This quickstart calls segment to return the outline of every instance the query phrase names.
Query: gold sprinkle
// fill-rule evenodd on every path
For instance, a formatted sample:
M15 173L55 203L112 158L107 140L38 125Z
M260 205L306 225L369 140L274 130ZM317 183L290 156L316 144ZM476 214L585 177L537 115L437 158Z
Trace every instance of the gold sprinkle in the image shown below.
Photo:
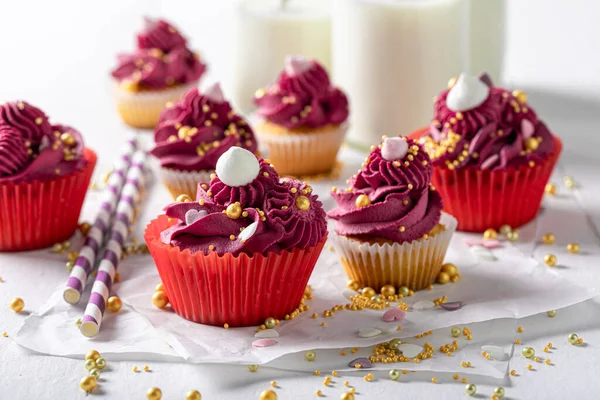
M145 365L143 369L145 372L149 372L150 371L150 367L147 365L146 366Z
M137 366L134 366L132 369L133 372L136 373L140 371L138 369Z
M223 329L229 329L229 324L228 323L224 323L223 327L225 328Z

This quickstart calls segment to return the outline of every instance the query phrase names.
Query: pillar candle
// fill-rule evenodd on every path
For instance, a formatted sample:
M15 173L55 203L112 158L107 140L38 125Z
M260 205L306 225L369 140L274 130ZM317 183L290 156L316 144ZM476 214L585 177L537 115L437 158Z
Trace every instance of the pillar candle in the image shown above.
M231 84L233 104L242 112L248 112L254 109L252 101L255 91L273 82L283 67L284 57L290 54L302 54L310 58L316 59L329 69L331 54L330 35L331 27L328 0L242 0L237 3L235 11L233 57Z
M492 77L495 82L499 82L502 78L502 73L504 58L505 28L505 0L469 0L469 15L470 24L469 28L470 52L470 63L469 72L475 76L482 72L486 72Z
M465 21L467 16L466 3L462 0L335 0L333 4L332 47L333 81L349 93L351 112L351 129L347 137L349 144L365 147L378 143L382 135L407 134L418 128L427 126L432 116L432 98L445 88L449 78L458 74L464 69L468 55Z

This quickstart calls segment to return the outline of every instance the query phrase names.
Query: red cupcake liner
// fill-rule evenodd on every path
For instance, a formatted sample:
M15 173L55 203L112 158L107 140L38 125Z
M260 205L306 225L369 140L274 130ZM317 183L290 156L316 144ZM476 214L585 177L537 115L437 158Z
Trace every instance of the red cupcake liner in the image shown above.
M87 165L71 174L49 180L0 184L0 252L8 252L32 250L48 247L57 242L61 242L70 238L78 226L80 213L97 159L96 153L90 149L85 148L83 155Z
M167 217L163 215L150 222L145 231L144 238L156 265L173 310L182 317L194 322L222 327L226 322L230 327L260 325L269 317L282 319L298 307L303 296L305 288L326 240L326 236L315 247L281 252L279 255L270 253L265 256L258 254L251 256L244 254L235 257L229 254L218 256L215 252L205 256L202 252L193 253L160 242L160 233L172 224Z
M444 210L458 219L458 230L469 232L482 232L489 228L499 229L502 225L507 224L514 228L519 227L531 221L537 214L540 208L545 189L562 150L562 143L558 137L554 136L555 149L544 161L536 163L534 167L523 165L517 168L511 168L505 171L498 171L480 170L474 167L469 167L451 170L443 166L435 166L432 178L432 183L443 198ZM428 129L423 129L408 135L413 139L419 139Z

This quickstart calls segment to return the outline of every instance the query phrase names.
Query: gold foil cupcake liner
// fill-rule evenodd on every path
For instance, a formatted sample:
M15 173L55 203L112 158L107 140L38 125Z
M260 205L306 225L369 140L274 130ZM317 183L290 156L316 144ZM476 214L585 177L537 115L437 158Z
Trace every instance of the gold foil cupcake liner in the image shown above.
M189 89L196 86L197 82L187 84L183 84L170 88L156 90L134 91L129 91L124 89L117 84L115 88L115 96L117 104L117 108L122 119L127 125L137 128L144 129L153 129L156 125L158 121L160 112L166 107L167 102L176 102Z
M356 281L363 287L370 287L379 292L382 286L390 284L397 288L405 286L412 290L422 290L434 283L441 270L444 258L450 243L451 238L457 227L457 219L443 212L439 224L446 228L439 232L431 235L426 239L422 238L410 242L385 244L366 242L336 234L330 236L331 243L339 257L349 279Z
M175 200L180 194L186 194L195 200L196 198L197 186L199 182L205 182L207 183L211 181L210 175L216 172L212 170L206 171L183 171L161 167L159 173L161 181L169 191Z
M349 126L349 123L322 128L315 132L305 133L296 133L291 131L287 134L270 130L267 122L254 126L255 133L261 145L268 149L268 158L281 176L307 176L327 173L335 168L337 154L343 142Z

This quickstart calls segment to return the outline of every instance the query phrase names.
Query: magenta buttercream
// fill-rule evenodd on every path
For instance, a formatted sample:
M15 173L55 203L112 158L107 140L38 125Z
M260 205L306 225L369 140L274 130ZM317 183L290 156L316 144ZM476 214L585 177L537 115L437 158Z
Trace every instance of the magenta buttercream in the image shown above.
M48 119L42 111L24 102L13 102L4 104L0 108L0 182L15 182L51 179L55 177L68 175L86 165L83 156L84 144L80 133L72 128L61 124L50 125ZM69 140L60 139L65 133L69 134Z
M226 185L216 176L209 183L199 183L196 202L174 203L165 208L166 215L181 221L161 233L161 239L164 243L178 246L181 250L188 249L193 253L200 251L207 254L213 251L220 255L229 254L236 256L242 253L249 254L264 254L272 252L278 254L283 250L312 247L319 243L326 234L326 226L325 213L320 202L310 187L297 180L289 180L281 181L272 166L259 158L260 172L254 180L245 186L231 187ZM231 216L227 211L228 206L237 204L240 208L238 214Z
M161 89L178 84L183 84L198 81L206 70L206 65L200 62L197 54L193 53L186 45L186 41L167 21L159 20L146 22L148 26L145 32L138 35L138 47L132 54L123 54L118 56L118 65L112 72L112 76L120 82L126 81L139 85L140 89Z
M327 72L322 65L313 60L310 67L306 70L299 73L291 75L286 71L281 72L276 83L272 84L266 91L256 96L254 101L258 107L258 114L273 123L290 129L299 128L319 128L330 124L339 125L346 121L349 113L348 100L345 94L339 88L332 86Z
M252 129L245 120L234 112L227 101L217 102L200 93L197 88L192 88L175 104L166 108L161 112L154 136L156 144L150 153L158 158L162 167L185 171L193 171L214 170L218 158L226 151L233 146L239 146L253 152L257 152L257 144Z
M363 168L350 181L349 190L335 190L332 195L338 206L329 212L328 216L336 221L336 232L341 235L367 239L384 239L399 243L412 241L420 238L431 231L440 220L442 205L441 197L430 185L432 170L430 159L426 152L411 139L401 138L391 138L385 140L407 140L408 150L403 158L386 160L382 155L382 147L386 145L386 141L371 151ZM363 200L365 195L368 199L367 203Z
M485 75L481 80L491 86L488 97L483 103L472 109L461 112L456 112L448 108L446 101L451 88L444 91L438 96L434 106L434 117L428 132L421 140L431 157L435 165L452 165L451 169L474 166L480 169L501 170L533 162L537 163L546 159L555 150L552 135L545 124L539 120L535 112L518 92L512 92L493 85Z

